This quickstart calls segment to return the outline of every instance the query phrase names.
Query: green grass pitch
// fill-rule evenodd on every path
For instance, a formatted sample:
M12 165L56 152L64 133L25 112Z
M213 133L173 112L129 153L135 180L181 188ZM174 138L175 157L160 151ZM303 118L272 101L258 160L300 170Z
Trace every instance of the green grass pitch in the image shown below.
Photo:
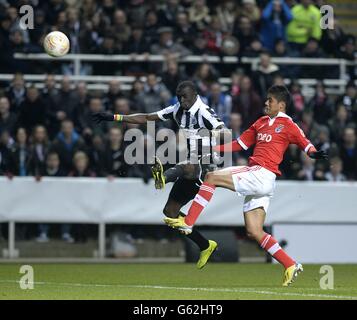
M26 263L32 265L34 272L34 289L21 290L18 282L23 275L19 273L21 264L0 264L0 299L115 299L126 300L169 299L175 300L180 299L275 299L357 299L357 265L333 265L334 273L334 290L321 290L320 285L320 279L324 275L319 273L321 265L304 265L304 271L292 286L285 288L281 286L283 269L280 265L266 264L231 264L211 263L201 270L197 270L194 264L34 264Z

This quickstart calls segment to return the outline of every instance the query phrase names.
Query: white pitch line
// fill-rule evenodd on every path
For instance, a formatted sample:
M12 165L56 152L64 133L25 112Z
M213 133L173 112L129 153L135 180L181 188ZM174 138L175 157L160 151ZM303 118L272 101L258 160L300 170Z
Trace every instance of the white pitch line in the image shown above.
M294 296L306 297L325 298L340 299L357 300L357 296L334 295L324 294L311 294L288 292L278 292L262 290L248 289L211 288L180 287L167 286L151 285L130 285L108 284L94 284L72 283L45 282L44 282L28 282L28 284L39 285L47 285L81 287L109 287L128 288L151 289L176 290L189 291L223 292L240 293L251 293L265 295L271 295ZM0 280L0 283L19 283L19 281L13 280Z

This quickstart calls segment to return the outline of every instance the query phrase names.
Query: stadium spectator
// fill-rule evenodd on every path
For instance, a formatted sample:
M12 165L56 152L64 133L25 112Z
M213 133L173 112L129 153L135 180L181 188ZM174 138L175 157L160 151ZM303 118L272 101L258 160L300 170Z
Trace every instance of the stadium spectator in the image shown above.
M236 16L237 9L236 4L236 2L232 0L225 0L219 2L215 10L215 12L219 20L222 27L222 31L227 33L232 35L234 23Z
M292 100L292 107L293 107L290 114L294 119L301 119L303 113L305 109L305 98L302 92L300 84L295 80L291 82L290 89Z
M304 110L302 113L301 117L301 121L299 123L300 128L302 129L305 134L309 136L312 142L315 142L316 138L317 138L319 130L319 126L313 119L314 116L312 111L308 110Z
M175 33L175 37L176 41L186 47L186 48L191 49L195 38L195 31L191 25L189 21L188 14L185 12L179 12L176 17L176 25L174 33Z
M350 81L347 85L344 94L337 98L336 103L345 105L348 113L348 118L356 123L357 123L357 88L353 81Z
M66 119L62 121L61 125L61 129L57 136L54 140L53 145L51 149L55 151L59 154L62 167L66 172L70 172L72 165L72 159L75 152L79 150L85 150L85 145L82 137L74 130L74 126L71 120Z
M19 109L18 125L23 126L26 130L29 134L35 126L40 124L46 126L47 124L47 107L43 101L40 95L38 89L34 86L32 86L27 89L26 99L20 104Z
M233 140L238 138L241 134L243 132L242 125L242 117L240 113L231 112L229 122L228 128L232 130L232 138Z
M137 110L139 107L140 102L143 98L144 92L144 84L140 79L136 79L133 83L132 85L132 89L130 90L128 98L129 98L132 103L133 107L133 109Z
M340 103L337 107L334 115L331 120L330 118L328 121L329 129L330 127L331 137L332 141L333 141L339 144L341 142L344 130L349 124L348 113L347 109L344 104Z
M334 110L334 106L333 102L327 93L323 84L320 80L316 85L315 89L315 93L308 103L307 108L312 110L314 115L314 120L319 124L327 124L328 120L332 117Z
M357 54L356 45L356 40L354 36L352 35L347 35L345 39L342 46L340 47L341 51L337 56L340 58L348 60L350 62L354 62L356 58ZM350 80L352 80L356 79L357 74L356 73L356 69L354 65L353 64L348 66L347 67L348 75Z
M95 172L92 171L89 166L89 159L86 153L82 151L78 151L74 154L73 159L73 169L69 172L68 176L73 177L96 177Z
M111 111L113 110L116 99L125 97L125 95L121 88L121 84L119 80L114 79L109 82L109 86L108 91L105 95L103 99L103 103L105 107L105 110Z
M322 48L327 55L330 56L335 57L339 55L340 54L341 46L343 46L346 36L340 25L339 21L335 15L332 21L333 25L333 29L327 28L323 29L322 31L322 35L320 43Z
M222 29L219 18L216 16L212 16L209 25L205 28L203 29L202 34L202 35L205 40L206 44L206 48L207 54L209 54L216 55L221 53L222 46L225 35Z
M248 17L255 27L259 27L261 13L259 8L257 5L255 0L241 0L242 6L239 11L242 16L244 16Z
M208 94L209 88L214 81L215 83L218 79L218 74L216 69L211 65L207 63L201 63L197 68L194 74L193 79L194 82L198 90L199 95L205 96Z
M258 94L252 87L252 82L249 76L243 76L241 80L240 90L240 94L233 99L233 104L232 111L240 113L242 115L243 123L243 129L247 128L262 114L263 110L263 102Z
M17 125L17 118L15 114L10 112L10 104L9 100L6 96L4 97L0 97L0 135L2 131L7 131L11 134L15 134L15 129Z
M171 96L175 96L176 94L176 89L177 83L179 83L187 78L187 76L184 71L180 69L178 64L176 60L174 59L169 59L166 63L166 70L163 72L162 77L162 81L163 83L167 88L170 92Z
M209 7L206 5L206 1L204 0L194 0L193 5L191 5L188 11L189 15L189 20L193 26L196 30L201 31L209 24L211 20Z
M18 113L20 104L25 100L26 96L26 91L25 82L23 76L23 74L19 73L15 73L14 76L10 86L6 89L6 95L8 98L10 102L11 107L10 110L11 112Z
M261 37L263 46L271 52L273 52L275 48L275 45L278 40L286 44L286 28L287 24L291 21L293 17L291 11L289 7L284 0L270 0L264 9L262 13Z
M322 180L324 179L324 175L322 171L318 170L316 170L315 165L315 160L314 160L310 158L305 154L304 153L300 153L300 160L302 164L302 168L298 171L297 175L297 179L300 180L309 181L318 180Z
M104 174L110 178L119 177L123 177L127 176L128 166L124 160L124 153L123 134L121 129L117 127L112 127L109 131L109 138L108 143L104 150L104 166L103 170Z
M277 75L279 71L279 67L275 64L271 62L271 55L267 52L262 52L260 55L260 59L258 69L252 75L252 79L256 89L258 93L261 97L265 97L268 89L273 83L273 78Z
M77 100L76 94L73 90L72 88L72 84L69 76L64 76L62 79L60 89L56 98L57 102L56 109L56 115L57 123L65 119L73 119L74 111L77 103L76 98Z
M289 44L292 50L298 55L303 48L311 37L320 40L322 35L320 24L321 14L318 8L313 4L311 0L301 0L301 3L293 6L292 11L293 18L287 27L287 36Z
M151 54L157 54L178 58L186 55L190 55L191 51L179 43L176 43L174 38L173 37L173 29L170 27L162 27L157 30L157 32L159 35L159 43L157 44L153 44L150 49Z
M248 45L243 53L241 54L247 57L257 57L262 53L264 52L264 49L262 44L259 38L257 37L255 38L253 38L250 43L249 46Z
M156 74L151 73L147 76L147 80L144 86L144 94L140 98L139 104L141 105L139 107L143 113L150 113L158 111L166 105L170 97L170 94L164 84L158 81Z
M55 78L53 74L47 74L45 79L44 82L44 87L41 92L41 96L43 101L44 101L45 105L49 107L48 114L53 113L57 107L58 103L58 94L59 92L57 88L55 87L56 83ZM51 122L55 118L55 114L50 115L54 118L50 118Z
M284 155L284 159L280 166L280 169L282 173L281 179L298 180L299 178L299 172L301 176L301 172L302 168L301 156L301 152L297 145L291 144L290 144L285 154Z
M239 16L236 20L234 25L233 32L233 36L235 36L239 42L240 44L240 51L243 56L246 49L251 46L250 45L253 40L257 39L257 35L255 31L255 29L252 23L248 17L244 16Z
M231 79L230 92L229 92L233 99L234 98L240 93L240 84L243 73L239 71L236 71L232 73L230 77Z
M155 10L148 10L146 14L145 23L144 29L145 29L144 35L146 40L149 44L157 43L159 39L158 32L157 32L159 27L158 18L157 14Z
M319 46L319 43L317 39L313 38L309 38L309 39L306 44L301 53L301 57L306 58L324 58L325 56L324 52L322 50ZM311 67L311 65L303 65L299 73L299 77L304 78L314 78L321 79L326 78L326 76L325 72L326 68L323 66L317 66ZM334 74L333 74L330 69L328 73L330 75L328 76L335 78Z
M12 175L17 176L26 176L30 175L30 167L31 153L28 142L28 136L24 128L21 127L17 129L16 136L16 140L15 144L11 147L11 153L9 163L9 168L8 168Z
M346 181L346 177L345 176L342 172L343 172L343 164L341 159L337 157L335 157L330 160L330 169L329 171L325 173L325 178L327 181L338 182L342 181Z
M9 132L5 130L4 130L0 132L0 175L5 175L11 178L13 174L12 175L11 168L11 148L14 143L13 139L11 137Z
M104 144L104 140L102 136L98 134L94 134L92 138L91 148L89 149L88 154L90 166L91 170L95 173L96 176L101 177L105 176L105 172L104 171L105 167L104 158L104 150L105 146Z
M229 122L232 109L232 100L231 96L223 92L222 91L221 85L217 82L216 82L211 85L210 90L210 94L206 97L207 105L208 105L215 111L218 116L225 124L226 126Z
M184 8L181 5L179 0L166 0L162 8L158 11L158 14L159 24L163 26L166 26L175 27L176 17L179 13L184 12Z
M123 49L124 45L129 39L131 35L131 27L127 24L127 20L126 13L122 10L115 10L113 17L113 24L110 28L111 32L115 35L115 41L120 49Z
M131 35L127 42L124 44L123 49L123 53L130 54L148 54L150 51L150 43L145 39L144 34L144 29L140 26L133 26L132 28Z
M37 176L35 177L40 177L45 170L46 162L46 158L48 153L50 149L50 143L48 139L47 131L45 127L41 125L37 125L33 130L32 134L30 137L30 160L29 169L32 175Z
M343 172L348 180L355 180L357 177L357 144L356 133L354 128L347 127L345 128L342 140L342 144L340 147L340 157L343 163Z
M87 107L89 104L90 97L88 91L86 82L82 81L77 83L75 90L76 101L76 105L74 109L73 116L73 123L74 121L76 131L80 133L82 132L83 128L81 125L82 116L87 112Z

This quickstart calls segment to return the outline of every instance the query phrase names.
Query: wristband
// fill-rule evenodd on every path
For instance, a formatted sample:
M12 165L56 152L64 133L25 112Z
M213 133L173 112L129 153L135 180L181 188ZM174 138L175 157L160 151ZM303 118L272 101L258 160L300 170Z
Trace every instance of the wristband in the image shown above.
M121 122L123 119L123 115L118 114L114 114L114 121L116 121Z

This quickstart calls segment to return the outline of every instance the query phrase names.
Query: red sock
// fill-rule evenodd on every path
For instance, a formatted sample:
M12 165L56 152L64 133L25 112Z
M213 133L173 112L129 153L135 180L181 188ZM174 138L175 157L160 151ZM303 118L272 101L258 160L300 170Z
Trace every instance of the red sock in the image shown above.
M208 183L203 183L200 187L200 189L198 193L195 197L186 217L185 218L185 223L190 226L192 226L195 222L202 211L206 206L211 199L215 190L216 186Z
M286 252L282 249L277 241L269 234L265 233L264 237L262 238L260 242L260 246L271 255L280 263L286 268L287 268L295 264L296 262L286 254Z

